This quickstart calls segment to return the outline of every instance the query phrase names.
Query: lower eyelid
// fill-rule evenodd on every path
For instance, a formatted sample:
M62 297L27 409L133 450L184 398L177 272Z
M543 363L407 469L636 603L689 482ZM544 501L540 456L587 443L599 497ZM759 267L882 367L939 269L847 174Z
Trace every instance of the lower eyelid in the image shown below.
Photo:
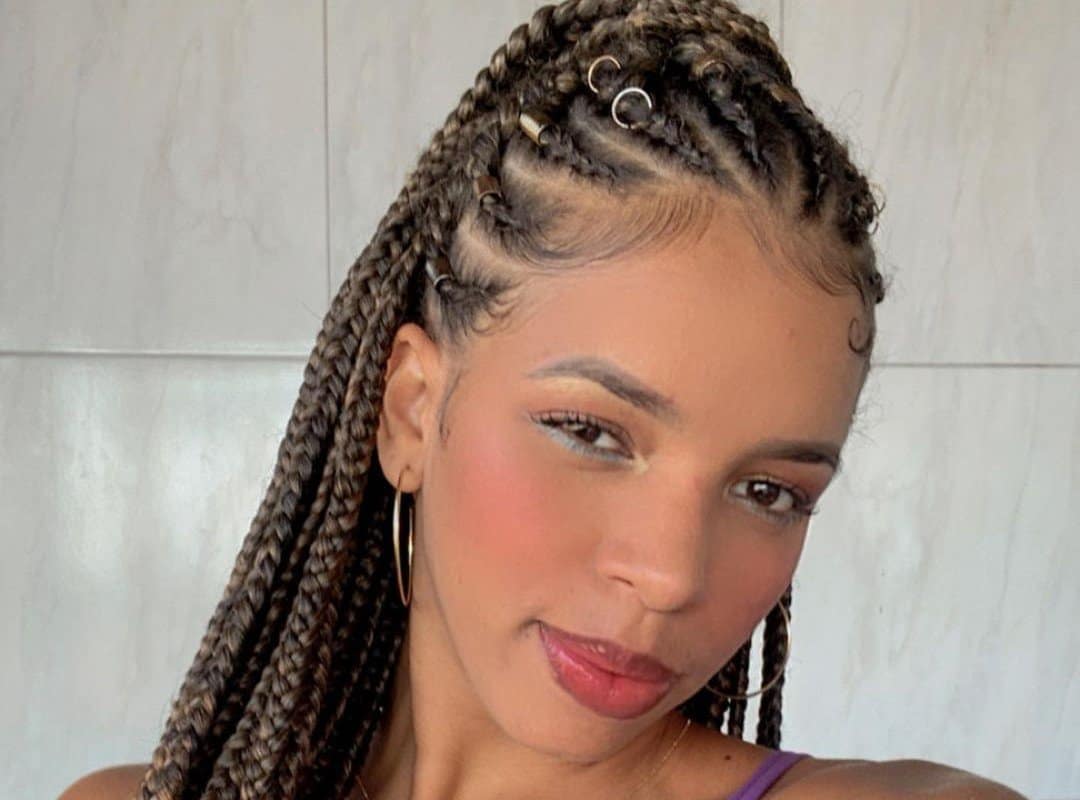
M581 412L560 410L529 416L549 435L564 438L587 453L616 460L632 457L624 454L615 452L608 448L594 445L577 436L569 430L573 425L590 427L609 437L621 448L628 450L623 431L615 425L592 417Z

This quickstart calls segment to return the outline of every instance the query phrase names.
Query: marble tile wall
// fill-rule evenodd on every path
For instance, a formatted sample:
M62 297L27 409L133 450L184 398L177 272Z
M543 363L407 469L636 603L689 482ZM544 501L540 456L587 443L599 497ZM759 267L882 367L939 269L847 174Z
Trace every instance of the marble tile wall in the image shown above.
M3 135L0 258L0 347L15 350L105 350L226 352L230 353L307 352L326 306L327 284L322 15L319 5L278 0L259 5L205 0L179 4L34 2L4 3L0 42Z
M0 431L5 448L0 467L4 560L0 584L2 651L0 798L53 798L78 775L104 765L148 761L176 690L194 654L270 476L303 372L304 361L125 356L0 356Z
M853 150L883 188L887 205L878 234L884 273L895 273L894 298L881 306L882 358L888 362L1066 364L1080 363L1080 272L1077 268L1080 234L1067 203L1073 178L1080 170L1080 153L1075 145L1080 119L1074 84L1080 72L1080 50L1070 45L1080 22L1080 4L1067 0L951 0L945 4L928 0L786 0L784 17L785 47L797 85L825 122L852 139Z
M53 797L78 775L107 764L146 761L263 492L325 307L434 131L507 33L541 3L528 0L437 0L147 4L16 0L0 5L0 541L0 636L0 798ZM1080 105L1073 90L1080 59L1065 42L1080 20L1073 0L958 0L946 4L905 0L762 0L745 6L768 21L791 63L797 84L825 121L850 139L856 159L885 190L887 205L878 236L883 270L896 278L879 314L880 343L840 474L815 517L795 582L792 656L785 690L784 747L823 756L942 761L1002 781L1036 800L1080 799L1080 627L1080 507L1080 334L1077 205L1067 178L1077 173Z

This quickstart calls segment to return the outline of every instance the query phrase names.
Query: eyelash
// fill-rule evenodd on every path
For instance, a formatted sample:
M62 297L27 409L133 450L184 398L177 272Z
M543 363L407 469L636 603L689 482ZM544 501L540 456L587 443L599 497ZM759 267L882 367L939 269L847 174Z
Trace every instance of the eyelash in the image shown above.
M594 445L583 440L578 435L565 433L567 426L576 425L596 429L612 437L625 447L626 436L620 428L585 413L569 410L560 410L533 415L533 419L542 425L546 432L553 432L559 440L571 449L584 455L608 461L621 461L628 457ZM777 486L791 494L795 503L792 509L781 512L769 511L754 503L750 503L752 512L783 525L792 525L803 519L817 514L819 510L806 500L802 491L786 483L762 476L754 476L739 483L765 483Z

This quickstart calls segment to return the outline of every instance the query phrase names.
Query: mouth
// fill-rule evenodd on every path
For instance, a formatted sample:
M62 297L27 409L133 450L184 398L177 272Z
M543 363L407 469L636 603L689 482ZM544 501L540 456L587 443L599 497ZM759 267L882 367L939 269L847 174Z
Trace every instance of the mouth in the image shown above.
M647 655L633 652L611 641L580 636L538 621L539 638L557 683L580 704L604 716L621 719L635 718L653 708L671 688L677 676L675 672L659 661Z

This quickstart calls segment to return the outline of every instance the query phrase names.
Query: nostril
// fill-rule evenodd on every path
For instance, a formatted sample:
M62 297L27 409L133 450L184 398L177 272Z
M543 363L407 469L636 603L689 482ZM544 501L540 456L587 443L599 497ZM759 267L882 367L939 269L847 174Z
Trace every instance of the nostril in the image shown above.
M634 593L642 606L651 610L667 612L678 610L697 601L703 593L707 572L704 528L699 525L680 525L668 517L661 532L656 525L627 525L618 527L616 532L602 538L596 551L594 565L599 575L620 585L620 589Z
M679 610L693 604L699 597L703 589L703 581L700 576L700 570L693 567L678 574L652 568L641 568L633 572L626 570L608 574L611 579L621 584L636 595L643 606L649 610L668 613Z

